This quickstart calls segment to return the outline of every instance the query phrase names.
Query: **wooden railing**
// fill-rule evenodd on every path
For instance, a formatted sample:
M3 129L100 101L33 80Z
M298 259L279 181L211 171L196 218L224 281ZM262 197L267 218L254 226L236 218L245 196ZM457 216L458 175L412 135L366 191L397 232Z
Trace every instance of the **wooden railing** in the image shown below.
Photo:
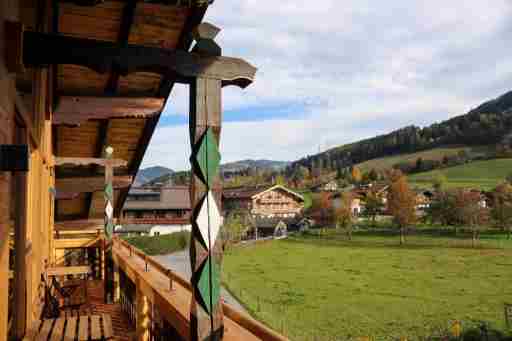
M148 338L153 341L166 340L170 338L188 340L190 336L189 325L189 314L192 290L190 283L178 274L166 268L156 260L130 244L116 236L113 240L113 251L114 263L121 274L118 280L123 281L130 280L136 287L135 297L122 287L127 285L119 282L121 294L121 302L129 317L134 315L138 338ZM251 317L236 310L224 302L223 307L225 323L225 333L224 340L256 340L283 341L287 339Z

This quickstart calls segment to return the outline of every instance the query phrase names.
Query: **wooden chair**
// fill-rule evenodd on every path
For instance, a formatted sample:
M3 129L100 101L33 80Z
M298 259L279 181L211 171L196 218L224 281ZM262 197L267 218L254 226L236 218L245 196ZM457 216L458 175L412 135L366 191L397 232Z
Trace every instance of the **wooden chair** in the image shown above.
M87 303L87 290L85 281L75 282L70 283L66 285L61 286L59 282L53 277L52 285L63 300L63 304L60 306L60 310L64 311L67 316L68 309L72 315L74 310L78 315L79 314L81 307Z

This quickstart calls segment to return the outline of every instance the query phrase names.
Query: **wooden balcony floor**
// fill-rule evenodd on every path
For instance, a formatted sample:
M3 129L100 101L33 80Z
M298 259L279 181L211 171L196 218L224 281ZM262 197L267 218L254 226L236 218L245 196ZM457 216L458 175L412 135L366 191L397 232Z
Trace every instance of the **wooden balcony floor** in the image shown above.
M104 285L102 280L92 280L87 281L88 289L89 304L82 307L80 311L80 315L85 314L100 314L104 313L110 315L112 319L112 324L115 341L131 341L135 334L135 327L130 324L126 316L123 312L120 304L105 304L103 300Z

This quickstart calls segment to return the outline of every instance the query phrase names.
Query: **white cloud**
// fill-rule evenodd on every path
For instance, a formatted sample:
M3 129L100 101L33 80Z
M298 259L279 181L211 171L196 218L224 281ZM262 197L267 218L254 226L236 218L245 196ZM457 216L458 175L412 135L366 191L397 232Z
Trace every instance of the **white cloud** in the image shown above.
M291 105L304 109L296 114L300 119L279 119L263 121L225 123L223 130L223 155L225 160L252 158L293 159L317 151L319 143L325 146L352 141L413 123L424 124L464 112L490 97L494 97L508 90L512 81L511 55L512 47L510 43L512 4L507 0L489 2L472 0L390 1L343 1L329 0L305 1L243 0L238 2L217 1L210 7L205 20L223 28L217 39L225 55L243 57L258 67L256 82L245 90L226 88L223 93L223 110L250 110L254 112L263 107ZM188 152L187 128L182 127L160 127L157 131L145 159L144 165L157 163L176 168L186 168L187 162ZM187 88L175 88L167 115L186 115L188 110Z

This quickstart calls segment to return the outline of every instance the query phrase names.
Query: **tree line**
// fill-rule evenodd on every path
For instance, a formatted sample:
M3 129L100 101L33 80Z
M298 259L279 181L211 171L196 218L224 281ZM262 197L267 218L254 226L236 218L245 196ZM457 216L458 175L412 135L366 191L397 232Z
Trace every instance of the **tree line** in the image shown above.
M327 169L333 171L379 157L407 153L411 153L430 149L441 146L458 145L472 146L477 145L497 145L497 153L510 153L511 146L512 116L512 91L496 99L485 103L467 113L442 122L421 128L413 125L405 127L390 133L332 149L315 155L307 156L289 165L287 169L287 174L292 174L301 166L307 168L310 173L318 169Z

